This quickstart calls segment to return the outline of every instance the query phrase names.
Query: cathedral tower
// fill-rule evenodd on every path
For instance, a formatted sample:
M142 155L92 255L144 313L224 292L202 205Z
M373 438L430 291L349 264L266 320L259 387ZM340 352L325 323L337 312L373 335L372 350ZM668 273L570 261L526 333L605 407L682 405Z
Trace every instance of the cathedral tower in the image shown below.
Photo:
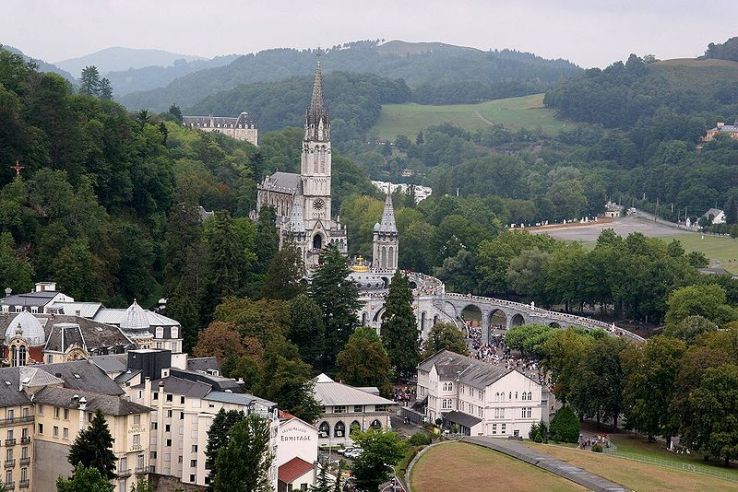
M373 248L372 267L375 269L388 270L395 270L398 268L399 248L399 237L396 225L391 195L388 190L382 217L381 222L375 224L373 232Z
M330 125L328 111L323 98L322 77L320 62L316 68L313 90L310 104L306 111L305 124L305 131L301 159L301 170L302 190L304 198L304 219L317 219L323 221L331 219L331 158Z

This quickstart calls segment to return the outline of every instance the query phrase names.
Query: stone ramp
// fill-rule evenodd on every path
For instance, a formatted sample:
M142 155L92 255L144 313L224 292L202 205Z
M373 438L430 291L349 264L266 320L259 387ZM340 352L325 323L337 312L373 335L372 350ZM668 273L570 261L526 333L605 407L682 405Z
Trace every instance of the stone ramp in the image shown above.
M538 451L527 447L515 440L487 437L464 437L462 441L491 449L502 453L553 473L576 483L590 490L598 492L629 492L627 488L619 484L610 481L598 475L594 474Z

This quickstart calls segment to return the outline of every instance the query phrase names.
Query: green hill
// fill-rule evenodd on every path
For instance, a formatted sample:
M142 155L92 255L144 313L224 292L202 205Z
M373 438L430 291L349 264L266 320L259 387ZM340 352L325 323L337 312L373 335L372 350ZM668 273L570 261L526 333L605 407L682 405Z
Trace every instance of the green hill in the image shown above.
M527 96L502 99L475 104L441 105L422 105L413 103L401 104L383 104L378 123L372 128L373 134L382 139L393 139L399 135L412 137L425 128L446 123L450 123L470 131L481 129L495 124L499 124L511 129L527 128L532 129L539 127L549 134L554 134L567 127L567 123L556 119L554 111L543 106L543 93Z

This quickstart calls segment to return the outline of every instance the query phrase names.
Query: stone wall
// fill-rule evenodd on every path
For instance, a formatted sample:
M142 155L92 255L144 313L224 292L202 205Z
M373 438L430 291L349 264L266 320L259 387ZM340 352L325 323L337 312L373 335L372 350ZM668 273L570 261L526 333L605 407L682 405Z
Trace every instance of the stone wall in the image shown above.
M172 476L152 474L149 477L153 489L157 492L202 492L206 490L206 487L193 484L182 483L178 478Z

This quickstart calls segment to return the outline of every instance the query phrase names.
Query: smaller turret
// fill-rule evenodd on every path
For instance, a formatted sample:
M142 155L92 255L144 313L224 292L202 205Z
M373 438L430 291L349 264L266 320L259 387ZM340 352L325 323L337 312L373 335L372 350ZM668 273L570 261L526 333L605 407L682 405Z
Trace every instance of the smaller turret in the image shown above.
M380 223L376 223L373 230L373 249L372 268L380 270L394 270L398 268L399 246L399 236L395 219L391 195L388 188L382 218Z

